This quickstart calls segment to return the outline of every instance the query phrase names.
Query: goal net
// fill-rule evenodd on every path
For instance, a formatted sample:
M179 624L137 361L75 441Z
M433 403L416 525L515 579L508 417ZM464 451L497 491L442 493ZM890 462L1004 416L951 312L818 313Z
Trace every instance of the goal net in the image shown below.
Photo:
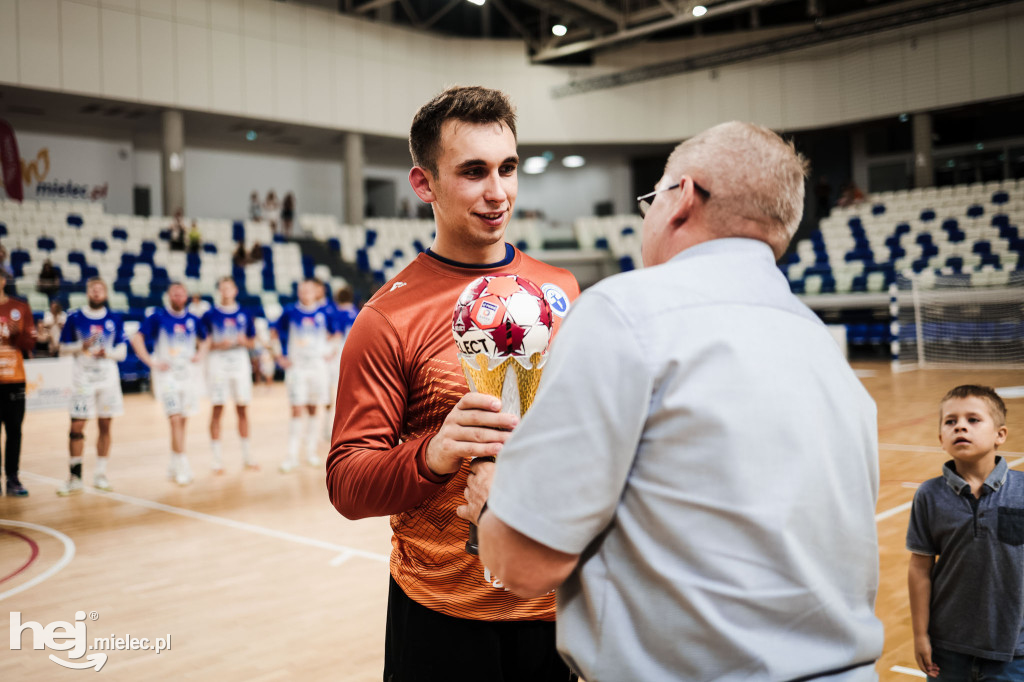
M963 367L981 369L1024 368L1024 277L1015 276L995 286L972 286L968 275L943 275L927 272L920 275L898 275L890 290L890 312L892 316L892 350L894 370Z

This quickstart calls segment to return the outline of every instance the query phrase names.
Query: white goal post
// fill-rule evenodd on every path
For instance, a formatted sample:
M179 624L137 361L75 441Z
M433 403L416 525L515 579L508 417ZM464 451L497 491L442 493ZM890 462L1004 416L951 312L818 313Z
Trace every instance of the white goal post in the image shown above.
M1008 369L1024 369L1024 277L1009 278L1004 284L995 287L971 286L969 277L962 275L940 275L929 272L922 275L897 275L896 280L890 287L890 301L893 371L935 368Z

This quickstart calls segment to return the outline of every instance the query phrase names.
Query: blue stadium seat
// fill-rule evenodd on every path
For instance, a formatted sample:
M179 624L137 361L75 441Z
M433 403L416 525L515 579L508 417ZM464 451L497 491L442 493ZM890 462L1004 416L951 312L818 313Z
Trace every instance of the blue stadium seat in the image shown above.
M622 228L620 232L621 236L625 236L635 234L635 229L631 226L627 226Z
M217 248L215 244L211 243L204 243L202 249L204 253L208 253L215 254L217 253Z
M170 241L171 231L169 228L165 228L158 231L158 239L165 241Z
M359 269L364 272L368 272L370 269L368 254L367 249L363 248L357 249L356 258L356 264Z
M629 255L622 255L618 260L620 271L625 272L635 269L635 264L633 258Z
M523 251L527 251L529 248L529 243L524 240L518 240L515 245L518 250Z
M303 276L306 278L311 278L314 276L314 272L315 264L313 260L310 256L302 256L301 260L303 272Z
M0 236L6 236L8 235L8 231L6 223L2 222L0 222Z
M932 209L923 209L919 217L922 222L928 222L932 221L936 219L936 212Z
M232 240L235 242L245 243L245 232L244 223L241 221L235 220L232 225Z
M984 213L984 208L979 204L974 204L969 206L966 213L968 217L976 218L982 216Z
M285 238L283 234L274 234L272 238L273 243L287 243L287 239Z
M897 224L895 228L894 233L897 237L911 232L911 228L908 222L902 222Z
M1005 214L999 213L1001 214L995 214L992 218L990 224L995 227L1004 227L1009 226L1009 216Z
M98 238L92 240L90 244L90 248L94 251L101 252L105 253L109 248L105 240Z
M376 231L371 229L367 229L365 233L365 246L368 248L372 247L375 245L378 235Z
M886 211L886 206L882 202L877 204L873 205L871 211L874 216L883 215Z
M340 253L341 247L340 240L335 237L332 237L327 240L328 247L336 253Z
M56 249L56 244L55 240L47 236L42 236L37 239L37 248L40 250L52 251L52 250Z
M958 274L962 272L963 262L963 258L956 256L951 256L946 259L945 265L953 270L953 272Z
M66 220L66 224L71 227L80 228L83 224L83 220L81 215L75 214L68 214Z
M418 253L424 253L426 249L423 244L419 239L413 240L413 245L417 252Z
M596 239L594 245L596 249L609 249L609 243L606 237L600 237Z
M126 241L128 237L128 234L126 229L122 227L113 227L111 234L112 238L117 240Z
M972 248L972 253L983 254L991 254L991 242L983 240L980 240L975 242Z
M996 205L1001 205L1005 204L1009 202L1009 195L1006 191L1002 190L998 190L994 192L991 198L991 202Z

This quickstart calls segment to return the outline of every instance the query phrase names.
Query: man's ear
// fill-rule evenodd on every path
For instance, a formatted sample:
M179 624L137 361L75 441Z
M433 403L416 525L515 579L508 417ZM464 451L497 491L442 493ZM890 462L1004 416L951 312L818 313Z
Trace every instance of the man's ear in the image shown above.
M429 171L419 166L415 166L410 170L409 177L409 181L412 188L419 198L426 203L431 203L435 201L436 197L432 188L433 178Z
M678 179L680 186L675 197L675 201L669 215L670 224L681 225L687 222L693 213L697 199L695 186L693 180L690 176L684 175Z

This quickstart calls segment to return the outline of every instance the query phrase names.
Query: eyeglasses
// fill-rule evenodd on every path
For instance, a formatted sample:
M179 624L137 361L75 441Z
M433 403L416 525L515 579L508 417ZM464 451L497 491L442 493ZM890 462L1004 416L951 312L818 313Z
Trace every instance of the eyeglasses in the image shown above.
M645 217L647 212L650 208L655 196L660 193L672 190L680 187L681 183L677 183L668 187L658 190L653 191L647 194L637 197L638 207L642 218ZM706 201L711 197L710 193L696 182L691 180L695 189L702 197Z

